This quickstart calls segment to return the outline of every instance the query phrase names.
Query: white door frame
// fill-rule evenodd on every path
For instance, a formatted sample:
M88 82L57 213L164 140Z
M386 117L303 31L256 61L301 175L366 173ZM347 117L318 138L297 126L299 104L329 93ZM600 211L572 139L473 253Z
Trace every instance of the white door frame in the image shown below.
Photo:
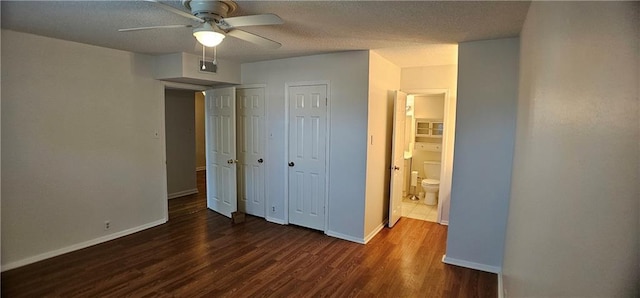
M269 185L266 181L266 175L268 172L267 170L269 162L269 158L268 145L269 139L267 136L267 127L269 127L268 108L268 99L267 84L247 84L245 85L240 85L236 86L236 90L240 89L244 89L261 88L264 90L264 110L265 108L264 117L264 126L263 131L265 138L264 149L264 163L263 163L265 178L264 188L265 196L264 198L265 202L265 208L264 212L265 216L264 218L267 219L268 215L268 210L270 205L269 192Z
M449 116L451 109L455 109L456 102L451 98L449 89L410 89L406 90L400 90L410 95L433 95L444 94L444 115L443 119L444 123L445 131L443 138L441 156L441 170L440 177L443 177L445 167L454 160L448 160L444 154L449 150L453 150L453 148L449 148L446 142L448 138L447 131L447 127L455 129L455 116L453 120ZM437 217L437 222L444 225L448 225L448 221L443 221L442 216L443 200L439 199L437 208L438 212ZM442 182L439 187L439 193L442 193L443 187L448 187L450 195L452 183L451 184L452 174L448 178L448 185L443 186Z
M324 229L322 230L326 233L328 229L328 219L329 203L328 199L329 195L330 151L330 129L331 123L330 119L331 111L331 96L330 81L326 80L320 80L318 81L285 82L285 95L284 99L285 111L284 126L285 130L284 137L284 162L282 166L284 169L284 173L288 173L289 169L288 163L289 155L289 124L289 87L319 85L326 85L327 89L326 131L326 146L325 171L325 212ZM286 174L284 192L284 221L287 225L289 222L289 183L288 174Z

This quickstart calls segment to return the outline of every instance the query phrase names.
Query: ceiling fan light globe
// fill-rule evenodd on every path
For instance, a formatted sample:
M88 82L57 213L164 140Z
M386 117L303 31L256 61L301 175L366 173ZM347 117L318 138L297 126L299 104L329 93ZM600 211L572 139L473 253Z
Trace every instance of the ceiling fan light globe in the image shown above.
M203 31L195 31L194 30L193 35L198 41L200 43L206 47L214 47L218 45L222 42L225 37L225 35L221 33L213 31L205 30L201 30Z

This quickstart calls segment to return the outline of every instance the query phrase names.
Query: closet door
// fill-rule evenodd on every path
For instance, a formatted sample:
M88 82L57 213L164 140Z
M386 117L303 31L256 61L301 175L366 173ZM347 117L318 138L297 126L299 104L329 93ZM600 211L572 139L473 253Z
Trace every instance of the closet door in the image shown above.
M310 85L306 86L288 86L289 139L288 184L288 193L289 223L324 231L325 221L326 172L327 116L327 85Z
M237 99L237 130L238 158L239 162L238 167L238 210L256 216L265 217L265 163L264 158L265 140L265 109L264 88L238 88L236 93Z
M236 91L234 87L229 88L213 89L205 91L206 106L205 117L206 156L207 162L207 206L214 211L231 218L231 213L237 211L237 175L236 144Z

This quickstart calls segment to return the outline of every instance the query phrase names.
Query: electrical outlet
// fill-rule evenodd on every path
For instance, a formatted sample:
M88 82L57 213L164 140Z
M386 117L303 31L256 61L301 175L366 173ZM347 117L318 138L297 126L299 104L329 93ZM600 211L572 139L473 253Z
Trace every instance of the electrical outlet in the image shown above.
M105 221L104 224L104 229L105 231L110 229L110 221Z
M272 206L272 212L275 212L276 210L275 206Z

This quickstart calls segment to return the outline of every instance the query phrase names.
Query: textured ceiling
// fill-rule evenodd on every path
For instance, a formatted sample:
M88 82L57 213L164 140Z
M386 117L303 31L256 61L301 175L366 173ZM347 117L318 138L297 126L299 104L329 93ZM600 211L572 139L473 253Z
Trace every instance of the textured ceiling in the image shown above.
M281 42L283 46L276 50L265 49L238 39L227 37L218 48L218 56L223 59L248 62L339 51L371 49L385 49L379 53L393 62L405 67L418 65L401 65L404 54L395 54L386 48L399 48L410 47L415 51L421 46L432 44L454 44L465 41L519 36L530 2L444 2L422 1L237 1L239 8L233 16L263 13L275 13L285 21L285 25L249 27L244 30ZM121 33L116 29L132 27L177 24L193 24L190 20L165 11L143 1L1 1L2 28L128 51L151 54L162 54L178 52L201 53L189 28L153 30ZM162 1L167 4L182 8L179 1Z

